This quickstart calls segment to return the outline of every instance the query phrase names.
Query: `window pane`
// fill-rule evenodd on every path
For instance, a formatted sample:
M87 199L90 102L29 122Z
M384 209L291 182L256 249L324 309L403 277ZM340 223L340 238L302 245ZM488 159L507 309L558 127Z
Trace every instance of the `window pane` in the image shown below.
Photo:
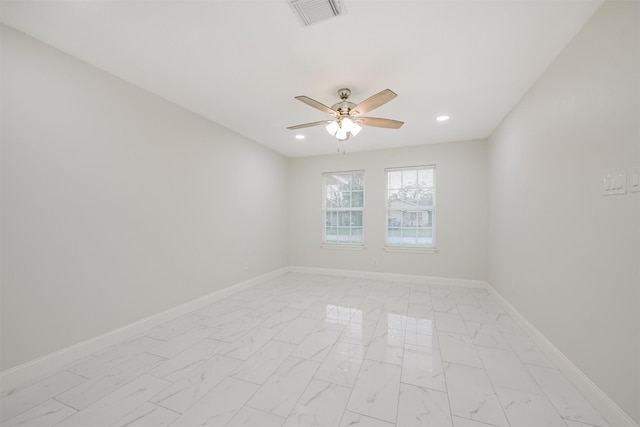
M429 227L426 227L418 229L418 234L417 234L419 238L431 238L432 236L432 229Z
M416 237L409 235L405 235L402 239L402 244L406 246L415 246L417 245L417 241Z
M421 206L433 206L433 195L431 192L425 191L423 192L422 192L420 196L418 205Z
M424 169L418 171L418 180L420 185L426 187L430 188L433 187L433 170L431 169Z
M338 221L337 212L329 212L327 213L328 221L327 225L332 226L336 226L338 225Z
M414 186L405 186L403 189L403 193L405 204L406 202L407 207L413 207L418 205L418 201L420 196L420 189Z
M351 206L354 207L363 207L364 203L364 192L362 191L355 191L351 193Z
M362 242L363 231L362 227L352 227L351 229L351 233L352 241L355 242Z
M337 237L337 235L336 237L337 232L335 227L326 227L326 240L329 241L335 241Z
M352 175L351 182L351 190L363 190L364 186L364 174L360 173L355 173L357 174Z
M347 191L345 191L341 193L341 202L340 206L343 207L350 207L351 205L351 192Z
M425 211L420 211L416 223L417 227L424 227L429 226L429 212Z
M413 211L407 211L403 212L403 226L406 227L414 227L418 224L416 224L417 220L417 212Z
M340 211L342 212L338 212L338 225L343 226L350 225L350 212L348 211Z
M337 236L338 234L337 240L340 242L350 242L350 227L343 227L341 226L337 228Z
M388 212L388 226L393 227L398 227L402 225L402 211L398 210L393 210Z
M388 192L388 197L387 201L388 207L392 208L393 206L394 201L398 201L400 200L400 190L396 189L390 189Z
M394 172L389 172L388 175L388 188L391 189L397 189L401 188L402 184L402 172L398 171Z
M357 226L361 227L363 224L363 217L362 212L358 211L352 211L351 214L351 225L353 226Z
M339 194L338 190L336 186L327 186L326 189L326 206L329 208L335 208L339 206Z
M415 186L417 181L417 170L404 170L406 171L402 171L402 187L405 188Z

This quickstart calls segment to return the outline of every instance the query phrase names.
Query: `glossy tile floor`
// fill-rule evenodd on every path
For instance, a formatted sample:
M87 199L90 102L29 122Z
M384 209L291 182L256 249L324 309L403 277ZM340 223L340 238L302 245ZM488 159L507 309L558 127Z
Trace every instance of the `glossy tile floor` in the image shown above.
M433 286L362 279L290 273L217 302L80 361L64 370L2 393L2 426L243 426L260 427L283 426L453 426L457 427L506 426L570 426L607 425L603 419L538 349L484 289Z

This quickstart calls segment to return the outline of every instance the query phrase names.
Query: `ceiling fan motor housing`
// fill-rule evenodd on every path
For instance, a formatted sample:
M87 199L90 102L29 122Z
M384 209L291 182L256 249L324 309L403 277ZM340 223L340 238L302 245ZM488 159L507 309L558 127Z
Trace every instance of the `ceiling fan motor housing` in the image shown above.
M357 105L353 103L348 101L343 101L335 104L331 107L333 110L337 111L342 115L349 115L350 111Z
M350 89L346 88L342 88L338 90L338 94L341 100L330 108L340 113L341 117L349 114L352 108L353 108L357 105L353 103L348 101L347 100L351 93Z

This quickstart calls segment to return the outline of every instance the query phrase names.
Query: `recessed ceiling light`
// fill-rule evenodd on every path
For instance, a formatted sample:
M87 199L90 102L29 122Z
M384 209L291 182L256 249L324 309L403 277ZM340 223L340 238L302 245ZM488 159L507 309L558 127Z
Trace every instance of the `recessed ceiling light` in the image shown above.
M295 138L299 140L305 139L305 136L301 134L297 134L296 136L295 134Z
M450 119L450 116L446 115L442 115L440 116L439 116L435 119L439 122L442 122L446 121Z

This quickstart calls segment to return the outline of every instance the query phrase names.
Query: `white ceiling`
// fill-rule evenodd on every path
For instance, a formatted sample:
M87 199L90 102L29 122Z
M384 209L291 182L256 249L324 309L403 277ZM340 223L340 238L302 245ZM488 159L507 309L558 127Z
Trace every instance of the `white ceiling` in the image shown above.
M399 96L366 116L393 118L406 122L400 130L366 127L357 138L347 141L347 152L487 137L601 4L603 0L413 0L341 0L347 14L303 28L285 0L159 0L59 1L2 0L2 22L288 156L300 156L335 153L337 142L320 126L296 132L284 129L288 126L322 120L330 117L294 99L298 95L306 95L330 106L338 101L337 90L343 86L352 89L351 101L356 103L388 87ZM450 122L438 123L434 118L443 113L451 116ZM301 141L293 137L300 132L307 137Z

